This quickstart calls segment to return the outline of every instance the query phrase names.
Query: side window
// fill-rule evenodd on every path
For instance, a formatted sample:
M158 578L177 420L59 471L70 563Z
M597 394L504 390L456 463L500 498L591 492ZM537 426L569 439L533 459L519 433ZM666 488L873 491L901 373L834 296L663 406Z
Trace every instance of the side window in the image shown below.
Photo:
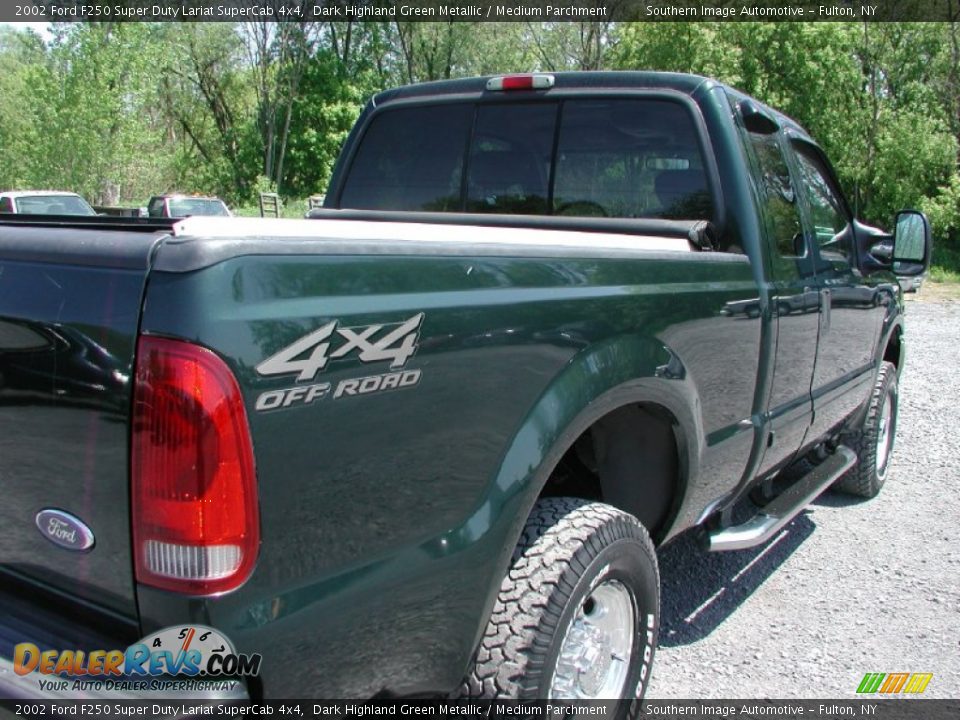
M150 201L148 208L148 217L163 217L163 208L164 202L163 198L155 198Z
M784 156L776 134L747 133L756 161L755 177L763 212L776 248L781 258L804 258L807 254L796 194Z
M547 214L549 181L552 147L556 123L557 105L553 103L513 104L487 105L478 108L473 140L468 162L467 211L478 213L530 214Z
M851 242L850 223L842 201L831 179L831 175L814 149L802 142L793 142L792 146L795 151L800 175L799 179L810 214L811 232L816 243L821 260L834 264L849 264L851 256Z
M0 213L12 213L13 211L12 200L8 197L2 197L0 200Z
M375 117L363 136L345 182L339 204L342 208L420 211L458 211L460 207L463 158L474 108L466 103L389 110Z

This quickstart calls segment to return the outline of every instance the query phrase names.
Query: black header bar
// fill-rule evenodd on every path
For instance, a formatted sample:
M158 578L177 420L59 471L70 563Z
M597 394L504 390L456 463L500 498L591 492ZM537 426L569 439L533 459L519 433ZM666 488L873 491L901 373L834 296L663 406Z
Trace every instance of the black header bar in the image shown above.
M36 718L120 717L165 720L188 717L207 718L320 718L352 720L381 717L414 720L433 718L437 720L512 720L544 718L575 720L579 718L614 718L618 709L615 702L564 701L394 700L370 701L348 700L277 700L253 703L233 703L184 699L180 700L129 701L100 699L95 701L73 700L0 700L0 715ZM810 700L643 700L635 717L662 720L712 720L734 718L792 720L798 718L829 720L945 720L960 717L960 700L889 699L873 694L840 699Z

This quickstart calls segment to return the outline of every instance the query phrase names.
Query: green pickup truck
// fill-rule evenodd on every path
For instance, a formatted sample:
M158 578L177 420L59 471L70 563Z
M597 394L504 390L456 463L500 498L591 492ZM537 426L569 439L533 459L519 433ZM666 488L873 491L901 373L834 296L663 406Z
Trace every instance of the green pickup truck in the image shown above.
M590 72L477 78L399 88L373 97L347 140L322 207L303 220L1 217L0 231L0 697L115 697L175 687L133 682L144 677L240 678L229 683L188 686L204 697L290 698L463 697L619 699L623 715L635 711L651 673L660 617L656 547L699 525L711 551L736 550L765 543L827 487L872 498L888 478L906 343L901 292L894 274L924 273L930 256L930 226L918 212L900 213L894 238L856 222L822 151L794 121L718 82L687 74ZM49 683L87 673L84 685Z

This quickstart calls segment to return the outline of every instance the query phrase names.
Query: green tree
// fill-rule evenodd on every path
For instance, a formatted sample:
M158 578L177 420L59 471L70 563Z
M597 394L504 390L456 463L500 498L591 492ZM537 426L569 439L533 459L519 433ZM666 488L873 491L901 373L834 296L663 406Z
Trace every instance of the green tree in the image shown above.
M152 40L153 27L137 24L91 24L58 27L46 63L31 67L29 111L36 129L28 182L35 186L71 189L82 194L95 203L113 204L122 196L136 196L149 191L156 183L161 162L145 149L159 147L160 139L144 111L155 99L152 89L157 46Z
M957 60L960 55L956 23L637 23L618 26L616 48L610 57L613 67L691 72L715 77L770 104L798 121L825 147L849 196L854 197L861 215L870 221L888 226L896 209L926 204L937 209L938 233L954 233L949 207L954 197L960 103Z
M45 64L46 50L40 38L35 33L17 31L9 27L0 27L0 98L4 98L0 105L0 188L20 188L30 180L29 164L34 154L34 144L39 133L30 114L28 105L31 94L31 77L34 68Z
M302 93L293 104L283 188L296 197L324 192L342 144L354 123L367 97L373 90L368 83L352 82L338 76L339 59L327 50L316 55L308 64L301 82Z

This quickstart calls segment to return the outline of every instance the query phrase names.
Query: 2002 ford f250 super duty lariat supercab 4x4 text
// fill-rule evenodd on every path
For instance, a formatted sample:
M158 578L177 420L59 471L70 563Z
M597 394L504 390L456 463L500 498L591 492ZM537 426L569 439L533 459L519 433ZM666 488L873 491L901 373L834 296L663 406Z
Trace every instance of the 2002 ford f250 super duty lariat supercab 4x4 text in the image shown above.
M654 545L701 525L713 551L762 544L829 485L870 498L886 480L897 419L897 385L905 350L902 299L894 274L923 273L930 253L929 225L917 212L899 214L893 239L855 221L821 150L796 123L731 88L701 77L654 73L573 73L472 79L399 88L373 98L344 146L324 207L303 220L0 219L0 650L0 693L42 697L42 650L124 648L145 635L180 625L185 649L198 623L233 641L238 655L261 659L234 693L258 697L462 696L624 698L623 713L646 688L657 638L660 594ZM786 488L777 476L799 458L812 459L806 473ZM111 672L138 675L147 667L129 653ZM747 521L734 520L749 501L757 505Z

